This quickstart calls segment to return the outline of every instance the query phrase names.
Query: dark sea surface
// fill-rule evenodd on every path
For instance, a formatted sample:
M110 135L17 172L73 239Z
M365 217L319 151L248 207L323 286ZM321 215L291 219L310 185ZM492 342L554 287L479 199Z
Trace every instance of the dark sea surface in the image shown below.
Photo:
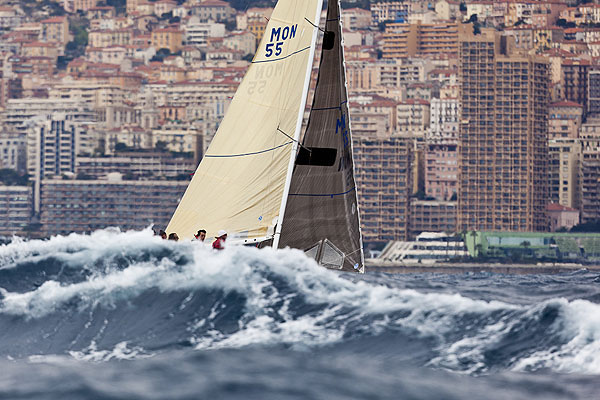
M0 399L436 399L600 399L600 276L585 270L561 275L430 274L390 275L381 273L343 274L322 269L298 251L231 247L219 253L195 242L167 242L151 236L151 231L123 233L106 229L90 235L73 235L42 241L15 240L0 247Z

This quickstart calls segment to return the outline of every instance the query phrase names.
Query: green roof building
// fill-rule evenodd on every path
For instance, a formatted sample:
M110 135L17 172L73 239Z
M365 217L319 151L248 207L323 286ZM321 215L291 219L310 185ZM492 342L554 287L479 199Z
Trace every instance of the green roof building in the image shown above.
M465 234L465 244L471 257L501 258L525 258L544 259L550 261L600 261L600 233L558 233L514 232L498 232L470 231Z

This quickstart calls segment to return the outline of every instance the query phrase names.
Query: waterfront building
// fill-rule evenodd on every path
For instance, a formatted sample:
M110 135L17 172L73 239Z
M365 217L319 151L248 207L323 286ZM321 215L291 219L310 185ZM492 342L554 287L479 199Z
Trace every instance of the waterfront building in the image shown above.
M516 260L524 258L543 259L553 262L568 261L598 262L600 258L600 233L570 233L516 232L480 231L470 231L465 234L465 244L471 257L489 257L503 261L508 260Z
M580 219L580 214L579 210L558 204L554 203L549 203L547 207L547 211L550 223L550 231L555 232L559 229L569 230L574 226L578 224Z
M413 142L411 138L395 136L387 137L360 137L355 135L353 144L355 167L355 174L361 220L363 239L364 243L384 242L395 240L407 240L409 233L410 189L412 185L412 150Z
M549 227L545 213L548 195L547 173L548 153L548 112L549 86L548 63L546 59L523 53L518 53L510 39L490 29L482 29L480 34L474 36L472 26L464 24L461 28L459 62L461 113L459 132L458 163L459 169L458 230L481 229L511 231L544 231Z
M132 229L140 230L152 225L156 225L164 229L190 181L126 181L120 179L120 174L114 173L106 180L86 180L48 179L42 181L41 209L40 213L41 233L47 235L76 233L86 233L112 226L125 230Z
M380 255L376 258L376 265L397 264L432 264L439 262L447 261L459 257L464 257L468 255L463 240L458 237L449 235L445 233L431 232L423 232L418 235L414 241L392 241L386 244Z

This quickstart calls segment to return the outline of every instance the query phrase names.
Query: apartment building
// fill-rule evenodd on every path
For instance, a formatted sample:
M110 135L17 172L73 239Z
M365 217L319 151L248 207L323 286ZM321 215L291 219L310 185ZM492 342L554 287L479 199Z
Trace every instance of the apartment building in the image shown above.
M579 171L581 155L581 141L576 138L555 138L549 140L549 163L548 167L549 177L549 192L550 202L572 208L579 208Z
M407 21L411 8L410 2L399 0L385 0L381 1L372 2L370 7L372 26L376 26L381 23L387 21L396 21L403 22Z
M440 140L452 140L456 141L458 137L460 109L460 104L457 98L435 98L430 100L430 123L429 130L427 134L427 139Z
M480 35L474 35L471 27L466 25L461 28L459 65L461 112L459 131L458 164L459 168L458 230L545 231L548 225L545 213L548 195L547 173L548 153L548 116L549 84L548 63L545 59L517 52L511 40L490 29L482 29Z
M452 22L440 22L432 24L423 24L418 22L413 24L401 23L391 23L386 26L382 51L384 59L393 59L419 56L436 58L443 54L454 57L458 54L458 23Z
M43 120L48 119L51 114L55 112L62 112L66 114L73 115L75 120L84 121L89 121L92 116L91 112L81 102L66 99L59 102L55 99L42 99L33 98L29 99L9 99L6 103L6 108L2 116L2 124L10 131L14 131L25 135L25 133L34 120Z
M565 99L579 104L583 106L584 114L583 119L585 120L587 116L588 106L588 76L591 64L590 61L585 59L570 58L563 60L561 68L563 74L561 83L564 85L564 95Z
M114 154L115 151L119 149L119 146L125 146L130 149L153 149L153 144L152 133L150 129L148 129L136 126L125 126L123 127L110 129L105 131L103 135L105 139L105 152L108 154Z
M112 226L118 227L123 230L140 230L152 225L157 225L164 229L190 181L125 181L120 179L120 174L116 173L106 180L73 180L47 179L42 182L40 217L41 230L44 235L54 234L85 233Z
M70 40L68 20L66 16L60 16L58 17L54 17L47 19L41 21L41 28L39 36L39 40L46 42L51 42L58 43L64 47Z
M70 13L74 13L78 11L87 11L97 6L98 0L63 0L62 2L64 10Z
M152 130L152 147L156 148L159 143L164 143L165 148L170 151L176 152L193 154L195 160L200 160L203 154L204 144L204 134L191 125L184 125L173 123L175 124L165 124L156 129Z
M371 24L371 12L360 8L352 8L348 9L345 9L341 16L342 24L345 29L353 30L360 29L364 29L368 28Z
M188 177L195 171L197 165L192 157L175 156L166 152L120 152L112 157L97 157L87 156L77 157L75 171L78 175L89 176L96 178L101 178L106 177L114 172L118 172L124 175L142 178L160 178L167 177L171 178Z
M245 55L254 54L256 50L256 39L255 35L250 32L234 32L224 38L223 43L224 46L230 49L241 51Z
M50 58L54 64L60 54L61 56L63 52L63 47L58 47L58 43L34 42L22 44L21 51L21 55L25 57L43 57Z
M186 45L199 46L207 46L207 38L214 37L224 37L226 32L224 24L212 22L201 22L197 16L192 16L184 27Z
M233 19L235 15L235 10L226 2L218 0L206 0L202 1L194 7L193 12L199 17L201 21L213 21L215 22L228 21Z
M424 156L424 165L425 173L424 180L425 194L438 200L445 201L451 200L457 196L458 178L458 154L456 140L428 140L425 145Z
M449 233L456 232L456 214L457 216L456 202L450 201L428 201L411 199L410 208L410 234L411 240L423 232L445 232Z
M568 138L578 138L580 129L582 124L583 112L583 106L577 103L565 101L554 103L549 105L549 139Z
M113 46L123 46L132 44L133 31L127 27L123 29L117 29L95 30L89 32L88 39L88 46L95 48L103 48ZM161 47L157 47L158 50Z
M587 122L582 125L580 136L581 144L581 153L579 173L579 190L580 200L579 208L581 212L581 222L583 223L600 219L600 119L597 115L595 118L589 118Z
M14 8L5 6L0 6L0 30L10 30L20 25L24 17L18 13Z
M47 120L37 120L27 133L27 171L36 180L75 172L75 156L81 153L92 152L95 143L89 140L86 127L81 123L72 120L72 116L57 112L51 115Z
M592 66L588 72L588 114L600 114L600 66Z
M396 120L395 129L397 133L419 137L424 137L430 126L430 105L427 100L417 99L408 99L396 105Z
M170 52L173 53L177 52L182 49L183 45L183 32L178 29L174 28L165 28L152 31L151 37L152 45L156 50L163 48L169 49Z
M580 171L581 199L580 208L581 214L580 218L582 223L598 220L600 220L600 147L593 151L584 151L582 154Z
M31 223L32 209L32 186L10 186L0 185L0 235L8 236L22 233L27 226Z
M357 107L351 104L352 114L352 132L354 137L385 137L392 134L389 121L389 115L384 113L366 112L361 107Z
M382 60L377 63L377 69L381 85L387 87L399 87L404 84L412 82L422 82L426 80L426 77L431 68L430 60L411 58L413 59Z
M364 243L379 242L385 242L393 240L407 240L409 233L409 200L412 183L411 165L412 161L412 139L395 136L384 138L354 136L354 155L357 186L363 238Z
M23 175L26 171L26 137L16 132L5 131L0 133L0 168L5 169L11 169Z

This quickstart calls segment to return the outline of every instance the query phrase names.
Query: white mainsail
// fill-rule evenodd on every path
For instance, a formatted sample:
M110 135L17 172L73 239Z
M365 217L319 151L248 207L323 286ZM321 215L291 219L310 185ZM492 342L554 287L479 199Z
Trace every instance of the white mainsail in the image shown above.
M290 159L296 155L295 150L301 128L313 60L320 15L323 0L280 0L275 7L253 61L237 91L225 116L167 228L168 233L176 232L180 238L190 239L197 230L205 229L210 238L223 229L247 240L259 240L272 236L279 216Z

